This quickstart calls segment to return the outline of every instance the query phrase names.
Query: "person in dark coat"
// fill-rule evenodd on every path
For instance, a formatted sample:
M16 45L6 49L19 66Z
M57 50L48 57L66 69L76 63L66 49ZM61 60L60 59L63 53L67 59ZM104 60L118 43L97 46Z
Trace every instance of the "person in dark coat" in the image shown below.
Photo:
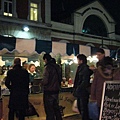
M85 55L84 54L80 54L78 55L77 56L78 63L78 67L77 69L75 78L74 83L73 90L74 88L73 94L77 99L77 103L78 109L81 114L82 118L82 120L89 120L88 106L89 98L89 93L88 89L90 84L90 75L93 73L91 69L90 71L88 64L87 66L87 59Z
M45 54L43 57L44 62L46 63L44 71L42 84L43 86L44 91L43 93L43 97L44 105L46 116L46 120L62 120L61 111L60 113L59 104L59 96L58 98L59 94L61 77L60 69L57 64L56 65L54 61L52 61L52 57L48 54Z
M27 71L23 68L22 68L21 64L21 60L18 58L17 57L14 61L14 65L13 69L9 70L7 73L7 75L5 83L6 87L8 88L10 92L9 105L8 104L9 111L8 120L14 120L14 115L17 111L18 115L18 119L21 120L25 120L25 117L24 116L26 108L28 108L28 102L29 86L29 75Z

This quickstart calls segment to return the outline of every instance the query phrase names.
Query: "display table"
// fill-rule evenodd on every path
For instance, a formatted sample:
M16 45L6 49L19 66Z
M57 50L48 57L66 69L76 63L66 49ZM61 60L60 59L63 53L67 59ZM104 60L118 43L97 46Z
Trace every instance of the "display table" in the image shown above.
M29 101L32 103L39 115L39 117L35 116L24 119L27 120L45 120L45 115L43 101L43 94L41 93L39 94L30 94L29 97ZM72 105L74 101L74 99L75 99L71 93L72 92L61 92L59 95L59 100L61 101L59 101L61 108L64 108L63 111L64 116L62 117L70 116L75 114L77 114L73 112L72 109ZM9 96L4 96L2 97L3 107L3 120L7 120L8 116L8 109L9 111L8 106Z

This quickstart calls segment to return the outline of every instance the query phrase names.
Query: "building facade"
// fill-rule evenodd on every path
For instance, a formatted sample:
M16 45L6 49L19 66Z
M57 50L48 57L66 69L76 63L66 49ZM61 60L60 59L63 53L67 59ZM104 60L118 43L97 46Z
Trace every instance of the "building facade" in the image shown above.
M45 40L51 40L50 33L51 35L50 27L51 29L51 11L50 0L0 0L0 35L7 36L12 36L18 38L24 38L29 39L33 38ZM23 31L24 27L28 27L29 31L27 32Z
M115 34L115 22L111 15L107 12L100 2L96 1L90 4L79 9L74 12L69 20L69 22L66 22L66 20L63 21L63 23L52 22L53 29L52 36L52 40L59 41L64 41L72 42L85 45L96 47L101 47L109 49L113 49L117 47L119 48L120 46L119 40L117 38ZM71 22L70 21L71 18Z
M115 31L115 22L113 18L112 17L102 5L99 1L95 1L77 10L73 13L72 13L70 18L67 18L60 23L51 20L51 0L0 0L0 35L9 37L13 37L23 39L33 39L49 41L63 43L68 43L87 46L92 47L102 47L106 49L113 50L118 50L120 46L120 42L118 39L118 35L116 38ZM27 33L23 28L26 27Z

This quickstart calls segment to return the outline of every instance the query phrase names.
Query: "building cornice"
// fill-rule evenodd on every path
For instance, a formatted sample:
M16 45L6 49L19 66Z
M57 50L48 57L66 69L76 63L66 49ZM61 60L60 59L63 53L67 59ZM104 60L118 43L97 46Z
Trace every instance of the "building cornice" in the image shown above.
M26 20L17 18L4 16L0 16L0 20L1 22L5 22L17 24L26 25L36 27L43 28L50 29L52 25L48 23L36 22L37 21Z

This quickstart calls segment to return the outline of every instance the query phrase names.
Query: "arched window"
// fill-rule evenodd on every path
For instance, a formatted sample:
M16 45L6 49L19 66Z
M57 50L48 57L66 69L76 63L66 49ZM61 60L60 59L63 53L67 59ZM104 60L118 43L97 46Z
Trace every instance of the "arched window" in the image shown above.
M100 36L107 37L107 30L105 25L102 20L98 17L94 15L89 15L91 16L87 17L85 21L83 26L82 33L84 33L94 35Z

